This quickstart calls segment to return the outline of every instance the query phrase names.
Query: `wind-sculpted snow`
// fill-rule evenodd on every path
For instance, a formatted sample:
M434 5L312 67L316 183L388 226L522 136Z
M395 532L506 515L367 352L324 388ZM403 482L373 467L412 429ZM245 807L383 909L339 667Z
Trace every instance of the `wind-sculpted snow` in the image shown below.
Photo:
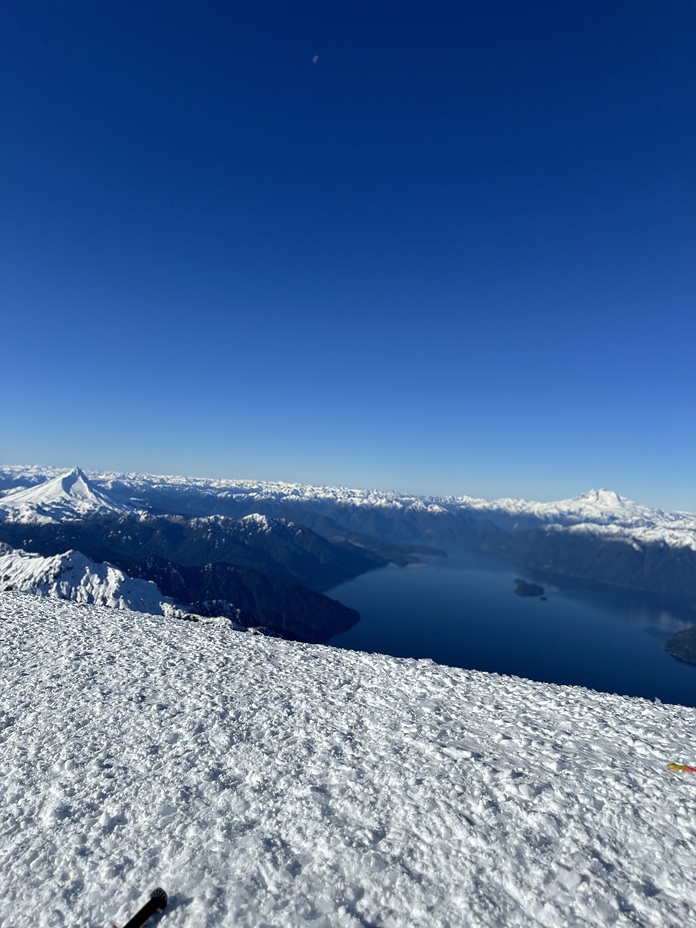
M231 630L8 593L0 597L1 699L0 924L11 926L122 926L157 884L165 887L172 901L161 922L168 928L210 926L439 928L521 926L683 926L694 920L693 848L696 837L696 777L667 770L669 762L695 763L696 710L434 665L239 634Z

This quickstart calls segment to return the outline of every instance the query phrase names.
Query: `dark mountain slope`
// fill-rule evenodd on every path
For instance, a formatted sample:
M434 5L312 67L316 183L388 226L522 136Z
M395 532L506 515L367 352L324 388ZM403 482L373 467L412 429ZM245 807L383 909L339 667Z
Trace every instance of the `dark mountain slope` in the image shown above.
M481 533L459 539L462 546L505 556L523 565L547 573L571 576L586 580L660 594L696 597L696 551L686 547L673 547L661 542L637 544L628 539L607 537L591 533L574 532L569 529L545 530L540 528L521 532L499 532Z
M128 572L131 576L154 581L164 594L187 604L193 613L201 615L226 615L248 627L261 627L295 640L318 643L347 630L359 620L359 613L319 593L255 570L222 563L208 564L201 567L175 564L159 557L152 556L141 562L128 564Z
M304 526L253 516L238 520L219 517L204 519L188 519L178 516L148 516L124 514L115 516L95 516L76 522L45 524L0 523L0 539L13 546L45 555L57 554L69 549L79 550L96 561L110 561L116 564L131 564L153 556L186 566L197 567L219 562L253 569L318 590L327 589L376 567L384 566L387 561L374 553L347 542L334 544Z

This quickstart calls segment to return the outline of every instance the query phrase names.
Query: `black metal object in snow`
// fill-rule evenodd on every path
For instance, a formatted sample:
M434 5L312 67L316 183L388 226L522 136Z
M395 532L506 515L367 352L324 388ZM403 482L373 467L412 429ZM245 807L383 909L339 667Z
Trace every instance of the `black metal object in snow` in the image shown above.
M137 912L132 917L122 928L139 928L157 911L165 908L168 900L167 893L161 888L157 888L152 891L151 896L147 903Z

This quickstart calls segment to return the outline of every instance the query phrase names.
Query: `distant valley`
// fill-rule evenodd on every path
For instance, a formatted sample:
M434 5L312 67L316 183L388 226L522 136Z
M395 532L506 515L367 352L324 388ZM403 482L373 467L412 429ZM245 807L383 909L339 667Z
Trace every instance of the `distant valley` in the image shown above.
M0 540L12 548L48 557L75 550L98 563L109 562L131 578L153 582L161 593L197 614L238 616L244 625L303 640L323 641L359 620L357 614L322 594L339 583L391 562L402 564L418 559L418 551L454 546L502 555L534 570L637 590L696 598L696 515L649 509L603 489L557 503L410 496L376 491L147 475L89 474L28 467L0 468Z

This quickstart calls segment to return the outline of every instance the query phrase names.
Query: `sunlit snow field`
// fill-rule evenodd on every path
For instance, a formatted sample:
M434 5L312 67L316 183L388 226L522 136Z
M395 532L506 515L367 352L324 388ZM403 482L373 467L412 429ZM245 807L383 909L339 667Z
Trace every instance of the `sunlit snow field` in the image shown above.
M667 770L669 762L695 763L696 710L402 659L269 639L218 627L8 593L0 597L1 687L0 732L0 924L7 926L122 926L158 884L170 893L171 904L159 919L162 926L437 926L683 926L693 921L696 777Z

